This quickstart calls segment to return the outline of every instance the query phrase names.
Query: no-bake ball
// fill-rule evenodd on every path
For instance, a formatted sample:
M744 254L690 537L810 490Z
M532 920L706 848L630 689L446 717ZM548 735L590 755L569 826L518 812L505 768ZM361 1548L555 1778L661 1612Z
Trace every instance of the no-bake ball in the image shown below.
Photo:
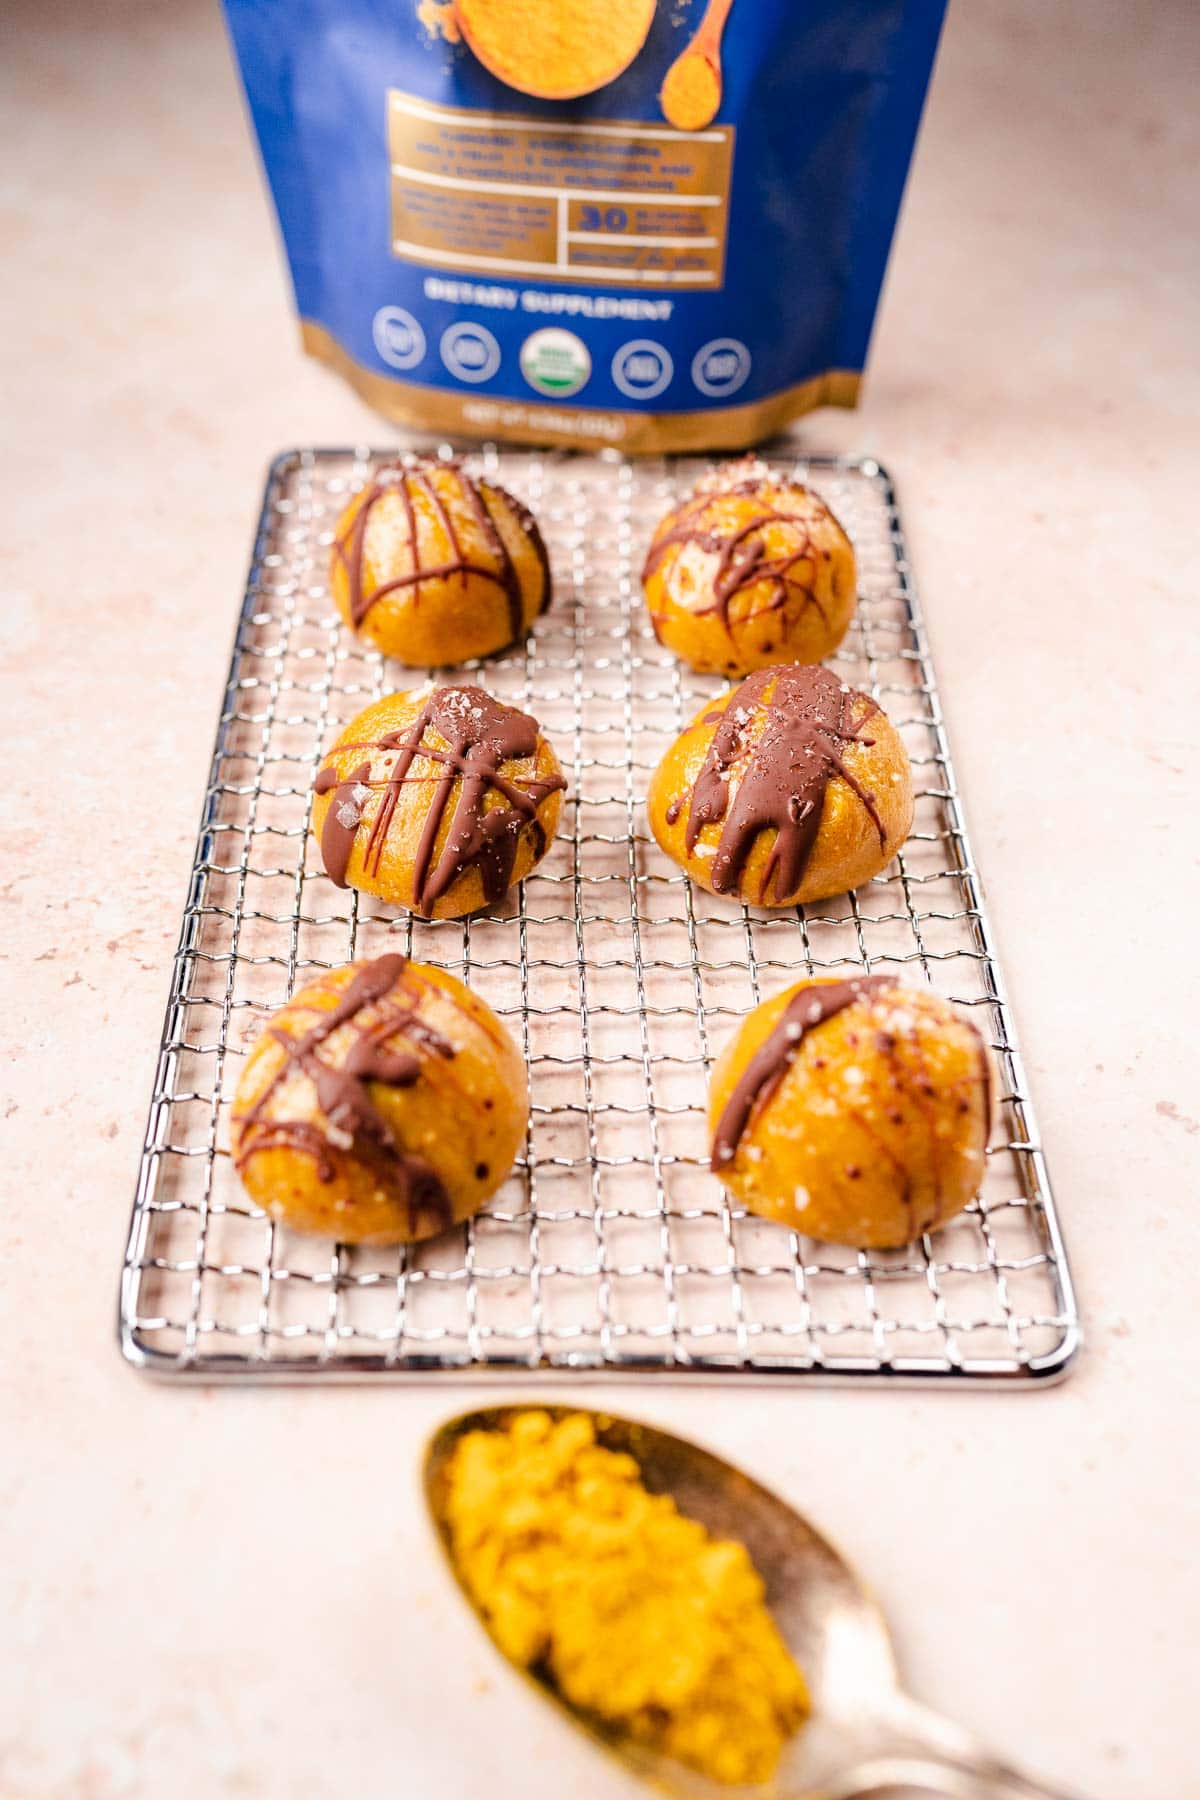
M946 1000L884 975L806 981L761 1004L747 1017L714 1066L709 1097L712 1171L747 1209L819 1239L860 1248L891 1248L906 1244L957 1214L976 1196L982 1182L991 1120L993 1082L989 1049L975 1024Z
M477 1211L506 1176L524 1136L527 1122L526 1073L518 1049L496 1015L458 980L442 970L388 954L329 971L296 993L260 1036L238 1084L232 1115L232 1153L243 1182L256 1204L294 1229L352 1243L389 1244L427 1239Z
M695 670L733 675L784 662L816 663L831 655L841 642L853 614L856 597L856 563L850 538L821 497L798 482L765 470L747 475L744 466L735 466L704 481L692 496L665 516L653 537L644 565L643 582L650 618L659 641Z
M549 564L540 531L529 509L495 482L471 476L459 462L428 458L385 466L349 503L335 529L330 576L333 599L346 624L386 655L412 667L444 666L491 654L524 637L551 597Z
M650 827L661 849L708 891L763 906L786 907L843 893L881 873L911 828L914 800L909 758L895 729L878 704L824 668L787 665L755 672L734 689L704 705L669 750L651 779L647 804Z
M508 889L527 875L546 852L557 828L565 784L555 753L531 716L492 697L479 687L464 684L427 687L381 698L358 715L330 748L316 779L312 823L327 873L339 887L351 886L429 918L459 917L501 900Z

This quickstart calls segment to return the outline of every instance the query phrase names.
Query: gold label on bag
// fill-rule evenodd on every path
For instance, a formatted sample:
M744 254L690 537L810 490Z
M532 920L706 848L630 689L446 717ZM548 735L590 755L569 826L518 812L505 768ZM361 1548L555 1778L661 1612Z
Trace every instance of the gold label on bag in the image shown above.
M723 284L734 129L725 125L690 133L625 121L568 124L440 106L393 89L388 92L388 139L391 168L392 253L400 259L483 275L719 289Z

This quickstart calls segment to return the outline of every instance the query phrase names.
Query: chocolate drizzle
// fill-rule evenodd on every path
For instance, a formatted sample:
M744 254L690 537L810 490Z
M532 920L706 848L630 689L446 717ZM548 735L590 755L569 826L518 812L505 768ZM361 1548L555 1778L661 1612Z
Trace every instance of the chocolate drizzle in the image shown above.
M391 1184L405 1209L410 1232L430 1214L443 1227L452 1221L452 1205L437 1173L424 1158L401 1149L388 1122L371 1097L368 1082L403 1088L416 1084L423 1069L422 1050L448 1060L456 1054L453 1045L419 1016L419 998L398 989L408 964L403 956L389 953L359 967L336 1005L296 1037L276 1025L268 1032L285 1050L285 1059L241 1121L235 1162L240 1171L256 1152L285 1146L314 1158L319 1181L330 1182L335 1174L334 1149L368 1144L384 1159ZM267 1106L287 1077L297 1068L311 1080L326 1129L315 1120L277 1119L267 1114ZM344 1052L327 1060L319 1052L336 1031L351 1023L355 1032ZM370 1010L374 1013L364 1024L361 1015Z
M897 984L885 976L859 976L836 982L807 985L791 999L771 1033L748 1062L725 1105L713 1135L711 1162L714 1171L726 1167L735 1157L741 1138L754 1111L766 1103L778 1088L805 1034L858 1000Z
M760 832L773 828L776 834L762 879L759 901L766 905L772 885L779 905L799 889L820 826L828 783L835 774L847 782L868 812L884 846L887 835L873 795L861 785L847 765L842 751L852 742L869 746L874 740L860 736L861 726L880 708L820 666L788 665L755 671L734 690L723 712L707 714L701 723L717 725L692 791L686 826L686 851L693 853L704 825L723 825L709 876L717 893L738 892L745 867ZM677 822L686 798L678 797L666 811L669 824ZM865 702L868 710L856 725L852 719L856 702ZM752 727L761 718L761 728L755 737Z
M444 686L431 691L413 722L372 742L337 745L334 752L364 750L395 755L386 779L372 781L370 761L343 778L331 764L317 774L316 792L333 794L322 826L321 847L326 870L337 886L345 886L350 851L364 815L368 789L382 791L362 856L365 874L376 874L403 785L419 782L432 785L431 797L414 856L413 909L426 917L462 874L473 867L479 870L485 903L495 904L511 886L521 834L528 828L536 835L535 860L543 854L548 840L537 811L546 798L566 785L561 774L525 775L519 780L502 772L502 765L537 757L540 730L536 720L473 686ZM434 852L456 781L462 782L441 854L434 861ZM412 773L418 756L436 766L433 775ZM430 727L440 735L443 746L424 742Z
M321 843L322 858L327 872L338 887L345 888L347 868L368 793L372 765L367 761L343 781L332 766L319 771L315 784L315 792L320 795L333 791L335 795L328 808L322 828Z
M455 460L423 459L407 465L398 462L384 466L366 490L345 533L334 538L334 559L345 570L348 586L350 618L355 629L360 628L375 605L390 593L411 589L413 602L418 605L423 581L460 578L465 589L468 575L474 575L497 585L505 595L512 641L524 630L524 600L520 577L491 507L491 496L499 496L511 509L527 533L542 570L541 611L549 605L551 584L547 552L537 524L528 508L496 484L475 482ZM365 546L370 517L378 503L388 494L399 494L406 519L410 570L369 590L365 578ZM491 559L485 562L468 556L449 508L433 479L437 472L450 472L460 495L476 522ZM414 495L422 496L449 546L450 556L439 562L422 563L420 521Z
M818 546L813 537L814 518L780 508L765 510L737 529L702 523L704 514L714 501L731 496L759 497L767 483L753 478L716 491L696 494L678 510L675 523L655 537L648 552L642 571L643 584L657 571L672 548L695 545L718 560L711 579L712 603L690 609L698 616L717 613L727 633L732 637L730 606L736 593L760 583L768 584L769 596L749 617L783 609L791 594L803 597L802 612L812 605L827 624L829 618L814 589L817 562L829 559L829 551ZM799 535L794 548L770 556L762 533L772 524L788 525ZM793 573L805 561L813 564L812 586L804 586ZM664 615L651 615L657 636Z

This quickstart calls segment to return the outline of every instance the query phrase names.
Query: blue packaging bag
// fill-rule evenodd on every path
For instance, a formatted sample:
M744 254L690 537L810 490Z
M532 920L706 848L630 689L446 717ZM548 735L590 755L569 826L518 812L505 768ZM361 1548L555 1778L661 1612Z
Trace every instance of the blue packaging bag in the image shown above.
M391 419L425 431L516 441L616 447L634 453L747 447L818 404L854 405L942 19L942 0L540 0L224 0L291 268L304 345Z

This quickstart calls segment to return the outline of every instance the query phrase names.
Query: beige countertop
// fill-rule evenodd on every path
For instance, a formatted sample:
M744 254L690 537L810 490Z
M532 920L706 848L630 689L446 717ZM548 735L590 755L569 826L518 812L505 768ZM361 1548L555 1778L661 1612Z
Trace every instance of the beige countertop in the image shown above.
M8 514L1 543L8 773L3 798L5 1204L2 1217L5 1678L0 1706L0 1793L25 1800L223 1795L611 1800L632 1790L499 1665L435 1565L414 1489L419 1450L432 1425L478 1389L181 1390L150 1385L122 1365L112 1337L116 1277L199 798L264 464L282 445L389 438L348 391L296 352L280 265L216 10L207 0L49 6L13 0L4 81L13 88L0 215ZM586 1391L713 1444L800 1504L860 1562L894 1623L913 1690L1037 1768L1104 1800L1195 1794L1197 1301L1200 1099L1195 1042L1197 575L1196 12L1194 7L958 0L948 27L860 413L807 420L806 445L868 450L891 464L901 490L952 732L1085 1312L1087 1350L1067 1384L1038 1394L720 1390L628 1385Z

